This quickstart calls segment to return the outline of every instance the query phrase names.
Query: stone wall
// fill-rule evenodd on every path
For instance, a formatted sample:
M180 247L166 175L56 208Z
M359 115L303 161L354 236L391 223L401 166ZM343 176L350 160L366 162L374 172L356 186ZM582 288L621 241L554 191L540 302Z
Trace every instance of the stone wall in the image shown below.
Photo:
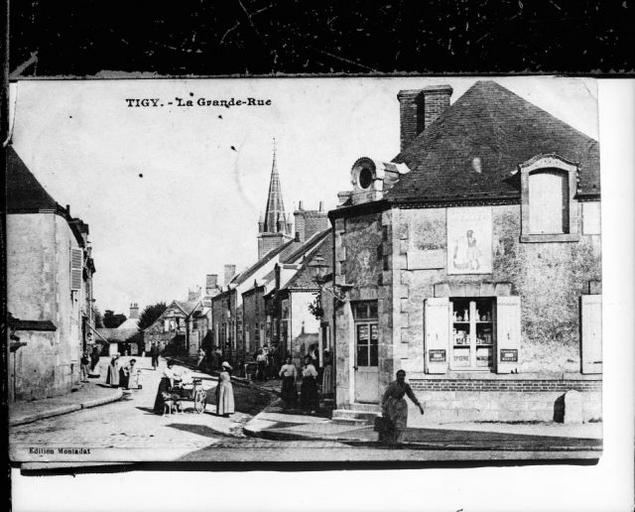
M579 305L580 295L588 293L590 281L600 281L600 235L582 235L578 242L520 243L520 205L492 206L493 240L493 270L491 274L479 275L447 275L446 208L400 210L399 215L399 268L395 268L395 275L400 281L394 285L400 292L402 360L402 366L406 371L423 372L423 331L424 299L434 296L434 285L443 282L452 285L478 285L482 282L511 284L511 294L521 296L521 322L522 336L519 372L580 372ZM412 269L415 257L422 261L419 266L431 268Z
M408 427L419 427L431 424L480 421L487 422L562 422L564 413L563 395L568 389L548 391L479 391L459 390L443 391L414 389L415 394L424 408L425 413L423 417L411 402L407 399L409 411ZM580 399L582 403L582 422L602 420L601 391L589 391L580 393Z
M85 289L70 292L70 249L80 247L65 219L52 213L38 214L11 214L7 216L7 292L8 308L14 317L24 320L51 320L56 327L55 332L20 332L21 341L27 341L27 345L18 349L16 363L16 385L15 396L19 399L36 399L70 392L71 388L79 383L80 375L79 359L82 346L80 318L86 295Z

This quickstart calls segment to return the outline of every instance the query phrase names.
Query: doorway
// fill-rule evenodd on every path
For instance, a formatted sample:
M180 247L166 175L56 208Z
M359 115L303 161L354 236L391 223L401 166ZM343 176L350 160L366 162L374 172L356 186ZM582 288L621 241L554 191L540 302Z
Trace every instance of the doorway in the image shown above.
M352 307L354 322L355 352L355 362L354 366L355 376L355 402L362 403L378 403L379 397L378 332L378 320L377 301L353 302Z

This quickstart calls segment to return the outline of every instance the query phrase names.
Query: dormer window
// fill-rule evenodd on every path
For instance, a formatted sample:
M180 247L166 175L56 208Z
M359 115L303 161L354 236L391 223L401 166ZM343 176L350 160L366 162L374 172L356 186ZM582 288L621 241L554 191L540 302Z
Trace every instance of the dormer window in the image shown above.
M521 185L521 242L556 242L577 241L579 237L579 206L575 199L578 169L577 165L567 161L556 155L539 155L524 163L519 166Z
M569 204L568 181L567 173L558 169L544 169L534 171L529 174L529 233L534 234L563 234L569 232Z
M362 157L355 162L351 170L351 182L353 186L352 192L346 194L342 193L338 194L341 204L348 202L352 203L353 205L381 200L384 193L390 189L401 177L409 171L408 167L402 163L383 162L374 160L368 157Z

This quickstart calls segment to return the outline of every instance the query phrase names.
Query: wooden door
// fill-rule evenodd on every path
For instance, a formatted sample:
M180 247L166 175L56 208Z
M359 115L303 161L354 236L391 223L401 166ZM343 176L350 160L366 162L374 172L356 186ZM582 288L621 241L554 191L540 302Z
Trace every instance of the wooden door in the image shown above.
M496 298L496 331L497 373L510 373L518 369L520 358L521 326L520 305L520 296L502 296Z
M441 298L429 298L425 300L425 318L424 333L425 341L424 345L425 363L425 369L426 373L435 374L443 374L447 372L448 366L448 355L450 324L450 300L446 297Z
M379 403L379 379L378 356L378 324L375 320L371 322L355 322L355 337L356 357L354 369L355 371L355 401L362 403Z

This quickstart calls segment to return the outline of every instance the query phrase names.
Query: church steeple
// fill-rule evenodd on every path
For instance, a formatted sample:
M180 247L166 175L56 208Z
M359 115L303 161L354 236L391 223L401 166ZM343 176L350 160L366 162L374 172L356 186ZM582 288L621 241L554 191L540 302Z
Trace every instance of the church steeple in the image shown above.
M259 226L258 245L259 251L259 258L274 248L280 245L291 238L291 227L290 216L285 212L281 187L280 177L277 166L276 155L276 142L274 137L273 142L273 149L272 164L266 208L264 218L258 222Z
M273 140L273 153L271 174L266 208L264 218L264 223L262 232L273 233L281 232L286 234L287 215L284 206L281 187L280 178L277 167L275 137Z

